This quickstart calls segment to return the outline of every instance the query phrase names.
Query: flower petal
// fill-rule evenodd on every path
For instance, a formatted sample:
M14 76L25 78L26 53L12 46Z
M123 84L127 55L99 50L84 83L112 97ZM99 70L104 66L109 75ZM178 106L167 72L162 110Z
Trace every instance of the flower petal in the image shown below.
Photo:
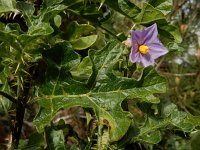
M143 31L144 33L144 38L143 36L144 40L144 44L145 42L147 44L152 42L157 39L158 34L157 25L156 23L152 25L153 26L148 27Z
M168 51L163 45L160 41L157 36L158 36L157 24L153 24L152 26L146 28L145 30L141 31L131 31L132 36L131 41L132 47L130 55L130 61L134 63L136 62L141 64L144 67L146 67L154 64L155 63L155 59L167 53ZM144 54L140 53L138 49L140 45L143 45L149 47L149 52Z
M155 62L153 58L148 54L144 55L140 54L140 61L142 62L140 62L143 67L147 67L154 64Z
M139 55L140 53L135 50L134 51L132 47L131 52L129 56L129 58L132 63L139 62L140 62L140 56Z
M144 43L144 31L131 31L132 43L132 44L136 42L137 42L138 45L140 45Z
M168 53L168 51L160 41L156 41L158 42L148 44L149 49L149 53L153 59L156 59L163 55L166 55L164 54Z

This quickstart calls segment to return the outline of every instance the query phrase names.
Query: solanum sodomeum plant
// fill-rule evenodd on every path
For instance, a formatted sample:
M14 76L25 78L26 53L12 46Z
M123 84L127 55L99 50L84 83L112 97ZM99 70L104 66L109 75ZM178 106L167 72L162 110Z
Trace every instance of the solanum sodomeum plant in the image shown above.
M0 34L1 70L0 75L2 96L0 106L0 110L8 115L11 110L16 111L16 115L13 119L14 130L12 144L20 149L30 148L35 149L96 149L100 150L125 148L129 144L134 143L146 146L150 144L158 144L162 139L161 131L170 130L177 130L188 132L195 130L198 123L193 121L194 117L186 113L179 111L177 107L169 101L165 103L159 100L157 94L166 92L166 79L159 75L152 65L157 58L167 53L166 47L170 44L176 44L181 42L181 37L176 27L166 19L173 3L166 1L150 1L142 5L138 3L125 0L118 0L114 1L106 0L87 1L83 0L67 1L59 0L29 1L1 0L0 5L0 12L2 16L6 13L18 12L22 19L21 23L28 29L22 31L16 20L11 23L2 20L0 27ZM132 34L132 48L126 54L127 48L122 41L126 40L131 27L135 24ZM137 81L133 77L139 70L141 74ZM135 62L143 64L144 68L136 67ZM26 127L31 127L31 133ZM141 27L147 29L139 31ZM159 41L157 36L159 31ZM195 118L198 122L200 118Z

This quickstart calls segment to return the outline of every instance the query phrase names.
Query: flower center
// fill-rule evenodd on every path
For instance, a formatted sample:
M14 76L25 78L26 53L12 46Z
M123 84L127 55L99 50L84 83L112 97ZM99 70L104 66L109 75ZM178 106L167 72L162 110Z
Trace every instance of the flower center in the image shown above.
M139 48L140 53L145 54L147 54L149 51L149 47L145 45L140 45Z

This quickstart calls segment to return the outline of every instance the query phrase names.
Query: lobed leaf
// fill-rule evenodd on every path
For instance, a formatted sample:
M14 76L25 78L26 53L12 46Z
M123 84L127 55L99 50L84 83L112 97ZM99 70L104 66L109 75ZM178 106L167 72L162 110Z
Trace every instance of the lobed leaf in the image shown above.
M138 125L137 121L135 121L135 126L133 127L139 131L133 136L132 141L139 141L152 144L156 144L160 142L161 140L161 133L160 133L162 129L166 129L166 128L174 130L174 126L178 128L178 129L175 130L180 130L184 132L190 132L196 130L196 129L200 124L199 125L200 117L197 116L195 117L182 111L179 111L176 105L171 103L164 103L166 104L159 105L161 110L161 114L159 115L152 115L152 114L149 109L150 108L146 108L147 112L146 112L147 117L145 123L141 125Z
M87 84L75 80L71 77L69 73L70 69L73 65L68 66L72 62L76 62L77 57L70 57L74 53L70 47L67 43L60 43L60 48L56 48L57 46L53 48L45 54L45 57L50 64L46 74L49 78L45 83L39 87L39 97L36 98L40 105L40 111L34 121L34 123L39 131L43 131L44 127L50 125L50 123L57 111L62 108L68 108L72 107L79 106L87 108L92 108L97 116L98 120L101 122L106 119L109 123L110 129L110 137L111 141L116 141L120 139L125 134L129 127L131 122L131 117L130 113L123 110L121 106L122 101L128 98L135 98L141 101L147 101L151 103L158 103L159 101L153 95L153 93L159 93L165 91L165 80L161 77L157 75L155 71L150 68L144 71L145 72L143 76L144 81L134 81L136 80L121 77L111 76L106 72L107 68L110 68L118 59L122 53L123 49L117 42L110 42L107 46L100 50L96 51L92 50L90 53L90 58L93 64L93 72L92 76L96 75L93 81L97 81L97 83L92 90ZM61 53L60 54L61 57L55 56L53 52L56 49L60 49ZM152 82L149 82L150 78L152 78ZM110 82L106 81L110 80Z

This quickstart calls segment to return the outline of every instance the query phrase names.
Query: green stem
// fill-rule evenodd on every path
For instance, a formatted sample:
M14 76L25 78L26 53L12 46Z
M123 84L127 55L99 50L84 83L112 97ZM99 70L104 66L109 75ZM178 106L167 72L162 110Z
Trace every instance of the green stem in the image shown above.
M122 42L122 40L117 36L113 33L101 25L99 27L104 30L111 35L117 39L118 41Z
M122 40L117 36L113 33L104 27L103 27L99 21L96 22L89 19L85 17L79 13L75 12L70 9L65 10L67 11L74 14L78 16L81 16L82 18L87 19L87 20L92 22L102 29L104 30L111 35L117 39L118 41L123 42L123 40Z

